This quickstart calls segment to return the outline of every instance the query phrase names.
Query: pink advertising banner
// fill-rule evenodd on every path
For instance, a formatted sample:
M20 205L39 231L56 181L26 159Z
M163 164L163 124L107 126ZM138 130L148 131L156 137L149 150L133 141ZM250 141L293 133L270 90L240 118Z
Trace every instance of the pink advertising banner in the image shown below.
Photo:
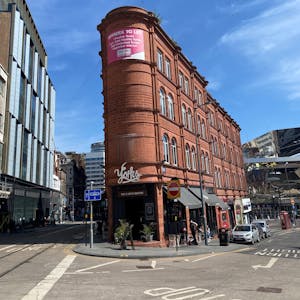
M124 28L113 32L109 34L107 42L108 56L108 64L118 60L129 59L138 59L143 60L145 59L144 44L143 30L134 28Z

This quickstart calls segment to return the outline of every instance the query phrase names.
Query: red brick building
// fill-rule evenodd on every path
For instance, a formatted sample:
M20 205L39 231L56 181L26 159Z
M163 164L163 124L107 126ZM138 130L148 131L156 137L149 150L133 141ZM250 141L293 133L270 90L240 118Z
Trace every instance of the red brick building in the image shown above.
M134 239L139 239L141 224L156 223L155 239L164 246L168 235L180 230L183 224L192 218L202 223L200 181L202 185L205 216L209 227L216 232L220 227L234 225L233 205L235 200L246 195L246 184L243 166L239 126L206 90L207 81L183 54L180 48L163 30L154 14L143 9L135 7L122 7L109 12L98 27L101 37L101 50L104 106L106 164L106 185L109 213L109 232L111 237L119 219L127 219L134 224L133 231ZM176 201L167 199L166 187L172 178L178 178L181 186L181 197Z

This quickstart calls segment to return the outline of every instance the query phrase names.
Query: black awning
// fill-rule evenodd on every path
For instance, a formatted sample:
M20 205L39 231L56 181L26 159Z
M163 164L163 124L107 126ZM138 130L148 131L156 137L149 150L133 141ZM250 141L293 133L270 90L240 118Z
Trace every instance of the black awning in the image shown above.
M184 205L184 206L189 208L190 209L197 209L202 207L202 204L200 200L190 191L186 188L185 187L181 187L180 190L180 194L181 194L179 198L176 199ZM167 192L167 187L164 187L165 192Z
M206 191L202 190L203 199L208 206L218 206L222 208L224 210L228 209L228 205L225 203L214 194L212 193L207 193ZM189 189L198 199L202 199L201 198L200 194L201 192L199 187L189 187Z

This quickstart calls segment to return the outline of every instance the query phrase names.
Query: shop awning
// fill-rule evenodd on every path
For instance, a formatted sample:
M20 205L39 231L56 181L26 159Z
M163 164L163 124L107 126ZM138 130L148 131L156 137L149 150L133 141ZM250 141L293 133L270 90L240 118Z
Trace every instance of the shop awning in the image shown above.
M191 192L186 188L182 187L179 189L181 190L181 194L180 198L177 198L177 200L190 209L197 209L202 207L202 204L200 200ZM167 192L167 187L164 187L165 192Z
M225 203L214 194L212 193L207 193L206 191L202 190L203 197L205 201L205 203L209 206L218 206L222 208L224 210L228 209L228 205ZM199 199L201 199L200 194L200 188L198 187L189 187L189 190Z

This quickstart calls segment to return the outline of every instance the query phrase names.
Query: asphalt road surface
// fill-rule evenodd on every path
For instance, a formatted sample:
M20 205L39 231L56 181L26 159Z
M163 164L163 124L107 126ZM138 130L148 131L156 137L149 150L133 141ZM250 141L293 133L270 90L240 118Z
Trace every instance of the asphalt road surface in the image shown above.
M241 251L214 253L185 257L140 260L107 258L86 256L76 254L71 250L83 237L85 229L83 225L60 225L35 232L14 235L13 237L0 237L0 283L1 299L9 300L24 299L138 299L168 300L191 299L209 300L214 299L234 300L261 299L300 300L300 287L299 283L300 273L300 228L294 228L290 230L282 230L275 224L272 228L272 236Z

